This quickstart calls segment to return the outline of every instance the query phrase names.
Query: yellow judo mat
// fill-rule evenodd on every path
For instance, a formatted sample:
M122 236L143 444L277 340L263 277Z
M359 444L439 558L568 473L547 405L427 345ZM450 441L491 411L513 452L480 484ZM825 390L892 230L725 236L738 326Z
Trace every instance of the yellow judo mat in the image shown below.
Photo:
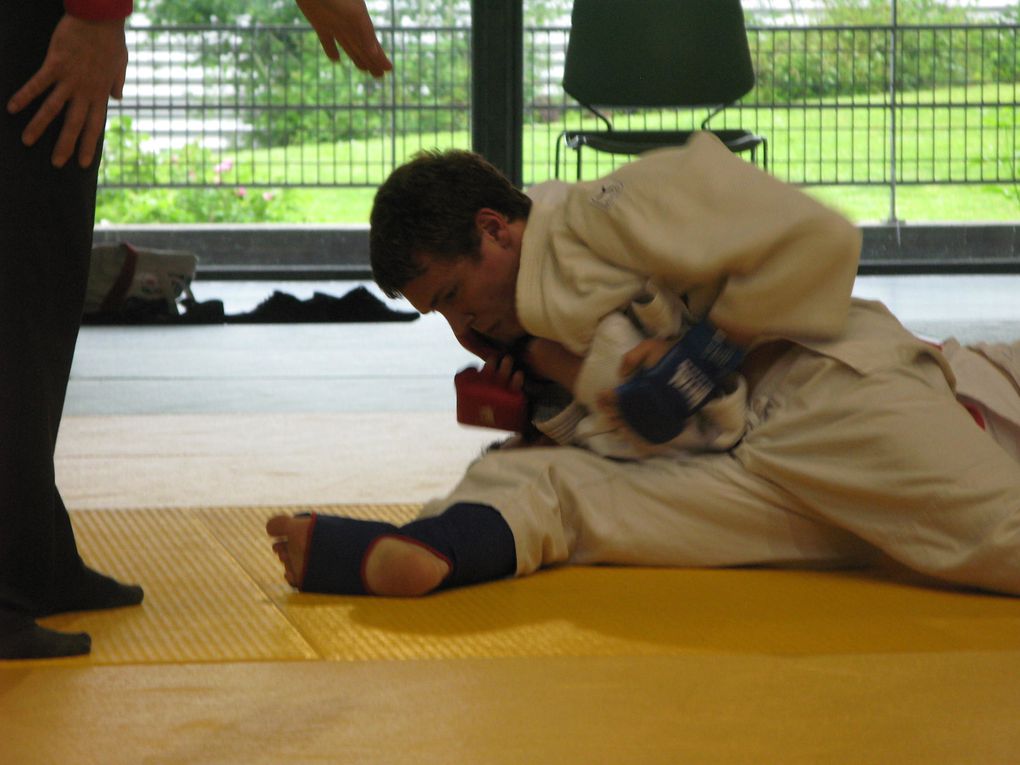
M161 509L72 513L82 555L95 567L146 587L146 601L138 608L51 617L46 626L91 632L94 652L87 657L38 662L0 662L0 763L395 763L902 762L1020 763L1020 599L928 587L882 572L570 568L407 600L296 594L285 582L262 527L271 514L312 510L403 522L415 513L412 505Z

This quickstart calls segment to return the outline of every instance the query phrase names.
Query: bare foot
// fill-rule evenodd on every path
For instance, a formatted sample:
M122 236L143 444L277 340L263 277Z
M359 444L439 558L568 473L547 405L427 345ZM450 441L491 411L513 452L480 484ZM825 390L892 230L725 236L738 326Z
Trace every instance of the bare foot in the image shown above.
M297 589L301 587L305 567L305 557L312 521L310 517L281 516L272 517L266 524L266 533L275 538L273 549L284 566L286 581Z
M371 594L386 596L411 597L423 595L437 588L450 573L450 564L443 558L421 545L396 537L385 535L370 547L364 565L364 585ZM274 538L273 549L284 567L286 581L298 590L302 587L312 522L312 517L275 516L266 523L266 532Z
M423 546L397 537L384 536L373 545L364 564L364 585L371 594L398 597L415 597L427 594L437 588L450 573L450 565L447 561Z

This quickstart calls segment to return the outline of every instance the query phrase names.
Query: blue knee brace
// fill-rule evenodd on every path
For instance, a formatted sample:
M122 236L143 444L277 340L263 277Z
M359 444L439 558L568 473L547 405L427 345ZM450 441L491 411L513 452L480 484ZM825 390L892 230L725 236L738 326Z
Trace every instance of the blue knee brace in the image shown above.
M694 326L652 367L641 370L615 389L619 413L632 430L651 443L660 444L672 440L683 430L686 420L700 410L713 396L723 378L738 369L744 358L744 350L727 342L724 335L706 320Z
M342 594L371 594L364 583L364 566L370 551L378 540L388 537L414 542L442 558L450 565L450 573L439 587L446 588L483 582L512 575L516 570L516 551L512 532L500 513L490 506L458 502L438 516L419 519L400 527L389 523L334 516L315 516L306 554L305 570L300 589L307 592Z

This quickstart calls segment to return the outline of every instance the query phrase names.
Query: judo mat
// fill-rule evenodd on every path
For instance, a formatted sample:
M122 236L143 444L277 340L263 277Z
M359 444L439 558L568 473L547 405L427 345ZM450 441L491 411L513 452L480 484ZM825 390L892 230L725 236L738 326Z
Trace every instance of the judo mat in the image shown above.
M1020 599L922 585L889 571L692 570L606 567L565 568L411 600L299 594L286 584L263 527L270 515L310 510L402 522L414 516L415 505L347 505L343 506L176 508L71 513L83 557L97 568L146 587L146 601L138 608L55 616L41 622L56 629L90 631L94 648L88 657L32 662L0 662L0 763L457 763L896 762L1020 763Z

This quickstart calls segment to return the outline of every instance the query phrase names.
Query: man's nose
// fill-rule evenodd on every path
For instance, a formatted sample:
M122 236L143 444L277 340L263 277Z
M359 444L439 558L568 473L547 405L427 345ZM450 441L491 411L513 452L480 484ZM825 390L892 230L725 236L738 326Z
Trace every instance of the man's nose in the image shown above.
M460 335L473 328L475 318L473 314L465 313L455 310L448 310L442 312L455 334Z

